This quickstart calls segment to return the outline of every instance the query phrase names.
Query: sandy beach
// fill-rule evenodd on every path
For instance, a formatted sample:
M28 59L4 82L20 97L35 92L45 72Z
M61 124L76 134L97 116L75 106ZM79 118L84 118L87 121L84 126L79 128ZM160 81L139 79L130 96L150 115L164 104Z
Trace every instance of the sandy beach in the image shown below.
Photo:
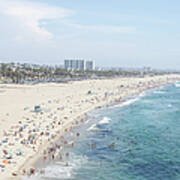
M140 78L122 78L98 80L90 80L71 82L59 84L50 83L46 84L28 85L9 85L1 84L0 87L0 148L0 179L4 180L13 179L20 179L25 174L32 174L31 169L37 160L47 154L48 148L53 146L56 141L66 133L70 132L72 127L77 125L81 121L82 121L86 114L94 109L102 107L113 102L121 103L122 100L130 95L138 94L148 89L161 86L162 85L175 82L180 80L180 76L176 75L163 75L165 76L160 76Z

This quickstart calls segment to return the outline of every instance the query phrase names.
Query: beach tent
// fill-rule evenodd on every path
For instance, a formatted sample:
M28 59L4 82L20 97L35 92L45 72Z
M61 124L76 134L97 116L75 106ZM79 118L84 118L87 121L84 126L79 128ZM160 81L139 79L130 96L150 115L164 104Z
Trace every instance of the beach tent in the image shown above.
M89 89L88 94L92 94L92 93Z
M41 110L40 106L35 106L34 109L35 112L40 112Z

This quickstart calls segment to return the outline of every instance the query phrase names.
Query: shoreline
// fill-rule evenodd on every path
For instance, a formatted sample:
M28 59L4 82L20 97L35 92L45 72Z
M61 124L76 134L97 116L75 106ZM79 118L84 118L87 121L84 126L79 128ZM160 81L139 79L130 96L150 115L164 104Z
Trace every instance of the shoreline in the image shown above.
M55 139L45 142L38 146L38 149L35 155L31 155L30 157L27 156L25 163L21 164L22 165L18 167L16 171L18 175L12 178L12 176L8 178L11 179L16 179L20 180L22 177L21 173L22 169L28 169L31 167L35 166L40 158L42 158L42 153L43 149L47 149L47 148L52 146L52 143L56 143L60 138L62 136L63 136L70 131L68 130L77 125L74 123L80 121L84 118L86 117L87 113L91 112L96 109L102 108L110 104L115 102L116 103L121 104L126 101L127 96L137 95L148 90L148 89L152 89L164 85L176 82L176 81L180 80L180 76L176 76L171 78L172 79L166 79L167 77L160 76L165 79L161 81L156 80L153 85L149 84L144 87L145 86L137 87L137 89L131 89L131 91L125 90L127 91L123 97L120 96L122 93L114 95L114 94L107 96L108 100L103 101L103 99L100 99L97 104L93 103L86 107L81 111L72 116L70 113L70 115L67 119L69 120L58 129L63 130L59 132L61 133L56 133ZM143 80L146 82L145 79L140 79L134 78L135 79L139 82L134 85L138 85ZM120 79L118 83L119 84L121 84L121 79ZM126 84L130 84L132 83L133 85L133 82L129 82ZM104 96L104 91L103 93L103 98L105 98L106 94ZM152 77L147 83L148 82L151 82ZM113 80L109 80L107 81L112 81L113 84ZM87 96L89 97L86 93L85 98ZM87 93L88 88L87 87L86 91ZM127 89L130 88L131 87L127 87ZM120 88L120 92L121 90L123 88ZM159 78L159 75L158 77L155 78ZM104 80L99 80L102 81ZM112 98L110 97L113 96Z
M110 108L108 107L112 108L116 108L120 106L123 106L123 103L125 103L129 100L133 100L137 98L135 97L141 97L141 94L145 93L146 91L151 90L162 87L166 86L170 84L173 84L173 81L172 83L162 84L149 88L146 89L134 94L131 94L123 99L120 100L122 101L116 101L109 103L111 104L106 104L102 106L95 108L86 112L82 115L81 119L85 119L89 113L93 113L93 111L96 111L98 109L103 109L107 107ZM32 158L32 162L34 163L29 163L29 161L27 167L31 166L34 167L38 167L38 162L42 159L42 155L38 156L40 157L34 157L34 161ZM54 142L55 144L59 141L61 137L66 135L67 133L68 132L64 133L60 135L56 139ZM79 125L73 127L73 128L77 128L84 125L84 121ZM62 151L66 146L67 145L64 145L61 150ZM75 117L74 121L77 120ZM21 179L22 178L18 179L21 180ZM134 97L131 96L136 96ZM20 170L22 170L21 168Z
M75 132L78 128L82 128L83 124L84 126L86 122L85 118L86 119L88 120L88 115L91 114L99 109L103 111L106 109L104 108L112 109L125 106L128 106L129 104L126 105L126 103L130 100L131 100L134 102L141 97L145 95L142 95L148 91L152 91L161 87L163 87L174 83L166 83L168 84L159 85L161 86L156 86L151 88L147 88L147 89L140 92L136 94L130 95L127 97L126 97L120 101L119 102L115 101L109 104L105 104L104 106L93 109L89 111L83 115L82 119L85 119L78 125L73 127L73 130L75 127ZM42 156L37 157L39 158L35 157L34 163L30 164L34 167L38 169L39 168L41 168L41 165L38 165L40 161L43 161ZM67 146L72 145L70 144L66 144L68 145L64 145L60 151L61 154L66 147ZM54 160L50 160L42 167L46 167L51 161L57 160L55 158ZM60 141L61 136L54 141L55 144ZM74 142L71 138L70 141L70 142ZM62 135L64 136L68 135L66 134L68 133L64 134ZM65 163L64 166L66 166ZM77 138L79 137L74 137ZM134 101L132 100L136 100Z

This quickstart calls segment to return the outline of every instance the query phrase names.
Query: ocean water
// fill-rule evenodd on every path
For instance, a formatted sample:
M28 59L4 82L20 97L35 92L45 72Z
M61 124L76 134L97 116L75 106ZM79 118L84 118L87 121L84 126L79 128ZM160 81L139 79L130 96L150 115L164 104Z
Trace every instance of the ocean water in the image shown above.
M60 180L64 179L75 180L180 180L180 84L176 83L152 90L147 92L142 96L134 97L128 100L122 105L97 110L90 114L86 122L79 128L74 130L76 132L81 132L80 137L74 139L75 143L74 148L70 147L65 148L64 153L69 152L70 156L62 161L58 160L51 162L42 168L46 172L42 175L38 174L33 178L37 180ZM68 162L68 166L64 165Z

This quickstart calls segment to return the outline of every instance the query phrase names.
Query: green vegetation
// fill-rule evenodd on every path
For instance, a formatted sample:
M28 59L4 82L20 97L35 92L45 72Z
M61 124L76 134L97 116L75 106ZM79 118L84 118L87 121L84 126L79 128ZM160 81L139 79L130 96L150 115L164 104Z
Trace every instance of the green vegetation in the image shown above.
M148 70L144 71L140 70L126 70L120 69L112 70L80 71L69 71L64 69L57 66L49 66L32 64L6 63L1 63L0 66L0 82L7 83L26 83L31 82L35 83L42 82L58 82L72 80L80 79L95 78L103 78L124 77L145 76L147 75L150 76L162 74L166 74L169 72L163 72Z

